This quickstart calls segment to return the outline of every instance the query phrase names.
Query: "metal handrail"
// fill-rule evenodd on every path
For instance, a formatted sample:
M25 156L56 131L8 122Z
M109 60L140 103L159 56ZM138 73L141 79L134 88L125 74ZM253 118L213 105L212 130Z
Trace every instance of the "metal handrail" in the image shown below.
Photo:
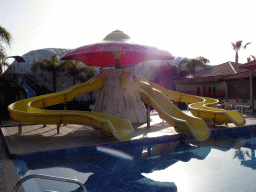
M46 179L51 180L66 182L73 183L77 184L81 186L83 190L83 192L87 192L86 188L85 187L80 181L76 179L72 179L60 177L46 175L38 174L33 174L29 175L25 177L20 180L19 181L15 186L13 190L13 192L16 192L21 185L21 184L27 180L34 178Z

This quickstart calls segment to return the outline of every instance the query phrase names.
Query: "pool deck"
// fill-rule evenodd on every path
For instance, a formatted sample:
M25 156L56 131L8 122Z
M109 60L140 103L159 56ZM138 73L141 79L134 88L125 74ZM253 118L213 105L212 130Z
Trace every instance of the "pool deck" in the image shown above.
M0 192L5 191L11 191L18 180L18 176L13 165L12 159L19 155L28 154L37 152L50 151L62 149L66 149L96 145L101 144L116 144L121 142L112 137L107 137L101 134L101 132L88 126L78 125L62 125L60 128L60 132L58 135L57 132L56 125L48 125L44 128L43 125L33 125L23 124L22 129L22 133L19 133L18 122L12 121L7 122L2 122L2 128L1 126L2 136L0 139L0 177L3 178L0 183ZM151 120L149 128L146 123L140 124L133 124L135 132L134 137L128 142L136 142L156 140L163 140L164 137L166 141L171 138L176 137L178 140L180 137L174 129L174 128L160 118L155 111L151 111L150 118ZM208 126L211 130L230 130L236 127L235 125L231 123L226 126L213 126L213 122L206 122ZM256 125L256 117L246 117L245 115L246 122L245 126Z
M60 132L61 133L57 134L57 125L48 125L44 128L43 125L33 125L23 124L22 129L22 133L19 133L18 122L10 121L12 122L3 122L1 128L7 147L7 151L9 155L13 158L19 155L28 154L38 152L51 151L56 150L90 146L94 145L115 143L119 143L120 141L113 137L107 137L103 135L100 131L88 126L80 125L62 125L60 128ZM152 140L160 138L167 138L175 135L179 136L175 129L167 123L161 119L155 111L151 111L150 118L150 127L147 127L147 123L139 124L133 124L135 135L131 139L131 141L138 142L148 140ZM219 125L213 126L213 122L206 122L208 126L211 130L226 129L230 129L236 127L233 123L228 124L228 126L224 125ZM252 118L246 117L246 126L251 125L256 125L256 117ZM187 114L192 115L188 111Z

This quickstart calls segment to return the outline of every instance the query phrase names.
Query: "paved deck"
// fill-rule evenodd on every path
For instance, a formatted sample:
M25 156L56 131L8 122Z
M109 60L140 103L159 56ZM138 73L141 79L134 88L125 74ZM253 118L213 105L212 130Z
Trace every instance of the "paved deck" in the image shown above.
M57 134L56 126L52 125L48 125L44 128L43 125L32 125L24 124L22 127L22 133L18 133L18 122L10 121L8 122L2 122L2 126L1 129L3 134L0 140L0 179L1 177L0 186L0 192L5 191L11 191L18 180L18 176L16 172L11 158L17 155L25 154L44 151L49 151L61 149L74 148L85 146L107 143L114 143L119 142L116 138L103 136L100 131L87 126L75 125L63 125L60 129L60 134ZM160 138L164 136L177 135L177 132L168 124L165 121L161 120L156 112L152 111L150 116L151 120L151 127L147 129L147 124L133 124L135 131L135 135L131 140L141 140L145 138ZM207 122L210 129L229 129L236 126L233 124L228 124L228 126L219 126L213 127L213 122ZM246 117L246 125L256 125L256 117ZM13 156L8 156L8 152Z
M103 135L100 131L88 126L80 125L62 125L60 128L60 132L58 135L56 125L48 125L44 128L43 125L30 125L26 124L22 126L22 133L19 133L18 122L7 122L10 124L4 124L3 122L3 127L1 129L7 145L8 152L14 157L20 155L32 153L37 152L50 151L62 149L74 148L88 146L106 143L111 143L120 142L116 138L112 137L107 137ZM135 132L134 137L130 140L139 140L147 138L155 138L164 136L177 135L177 133L174 128L160 118L156 112L152 111L150 116L151 120L150 127L148 128L146 123L140 124L133 124ZM217 129L230 128L235 127L235 125L231 123L227 125L213 126L213 122L206 122L211 130ZM256 118L246 118L246 125L256 124Z
M16 169L13 163L13 162L7 152L7 147L4 141L3 135L1 133L0 136L0 192L12 192L15 185L19 180L19 177L16 171ZM19 192L24 192L23 188L21 187L20 186Z
M22 133L19 133L18 128L18 122L9 122L1 128L9 150L10 154L14 156L42 151L49 151L61 149L74 148L85 146L95 145L99 144L120 142L116 138L112 137L107 137L103 135L100 131L88 126L80 125L62 125L60 128L60 132L58 135L57 132L56 125L48 125L44 128L43 125L31 125L25 124L22 128ZM151 111L151 119L150 128L147 128L147 123L139 124L133 124L135 132L134 137L130 140L138 140L144 138L149 138L158 137L177 134L173 127L169 126L166 122L160 119L157 113Z

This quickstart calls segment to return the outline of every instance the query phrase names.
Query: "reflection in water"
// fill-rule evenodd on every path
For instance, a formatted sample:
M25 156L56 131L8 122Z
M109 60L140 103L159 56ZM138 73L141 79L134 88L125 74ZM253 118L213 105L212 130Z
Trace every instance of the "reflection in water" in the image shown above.
M241 165L252 168L254 170L256 170L256 159L255 154L256 138L254 138L254 134L256 133L252 132L251 131L251 135L250 139L248 139L244 141L244 145L243 147L251 150L251 153L248 153L250 152L246 150L246 152L241 151L241 149L240 148L240 152L239 150L241 156L243 157L239 159L243 160L241 161ZM250 159L248 160L246 160L246 157ZM237 151L236 153L238 153Z
M116 155L109 155L100 159L104 162L115 162L114 165L116 166L105 166L104 167L105 163L93 162L89 162L93 165L102 167L105 171L104 173L101 172L92 174L85 183L86 188L90 191L160 191L177 191L176 185L172 182L163 182L155 181L146 177L141 174L144 173L149 173L157 170L161 170L165 169L170 166L179 161L184 161L186 162L193 158L203 159L209 154L210 150L209 148L200 148L187 144L176 142L175 143L159 144L153 147L149 146L144 147L123 149L124 155L120 154L119 157L130 155L134 157L134 161L127 161L127 158L116 158Z
M151 192L160 191L158 192L171 191L177 191L177 188L175 184L171 182L158 182L145 177L138 173L128 172L123 172L125 173L115 174L116 173L102 175L100 174L95 174L91 175L85 184L85 188L86 187L88 191L102 192L125 191L138 191L145 192L143 191Z
M90 191L160 191L177 191L178 188L174 182L164 182L156 181L145 176L144 174L166 169L179 162L188 162L192 159L203 160L208 156L212 148L224 152L228 151L232 148L236 149L235 158L239 156L242 165L256 169L255 156L255 145L256 143L252 134L252 139L250 140L244 136L234 136L223 136L211 138L203 142L199 142L195 140L190 140L189 143L184 143L176 142L147 146L118 148L118 149L103 147L98 147L88 153L73 156L63 157L59 161L59 159L34 163L28 160L27 165L29 169L64 168L68 168L78 172L86 174L91 173L85 183L86 188ZM245 147L251 149L251 153L242 151ZM171 172L170 174L175 175L176 173ZM209 164L207 169L211 168ZM216 163L216 160L211 163ZM187 176L192 178L192 175ZM79 191L79 188L74 191ZM189 166L189 163L185 164Z
M167 168L179 161L186 162L190 161L192 158L203 159L210 153L211 148L199 147L184 143L174 142L172 143L160 144L152 146L147 146L124 148L118 150L104 147L97 147L95 151L88 154L80 155L73 158L70 156L66 158L62 158L61 161L55 160L47 161L34 164L30 162L27 166L30 169L44 169L53 167L68 168L78 172L87 173L92 173L85 182L86 188L90 191L169 191L177 191L177 186L172 182L161 182L150 179L143 175L143 173L150 173L158 170L162 170ZM82 190L79 187L76 191Z

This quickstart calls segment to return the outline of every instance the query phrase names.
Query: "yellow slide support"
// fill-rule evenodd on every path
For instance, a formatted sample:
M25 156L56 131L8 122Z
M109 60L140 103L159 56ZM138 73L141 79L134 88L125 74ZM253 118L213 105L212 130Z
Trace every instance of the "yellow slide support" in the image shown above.
M104 76L97 76L86 82L82 84L74 85L63 91L55 93L43 95L26 99L13 103L8 106L9 113L11 118L17 121L25 122L35 124L54 124L58 125L65 124L72 124L87 125L99 130L104 134L108 136L113 136L122 141L130 140L134 133L134 130L129 120L122 119L114 116L103 113L93 112L80 111L60 110L46 110L43 108L50 106L66 102L71 100L75 97L81 94L88 93L100 88L104 85Z

